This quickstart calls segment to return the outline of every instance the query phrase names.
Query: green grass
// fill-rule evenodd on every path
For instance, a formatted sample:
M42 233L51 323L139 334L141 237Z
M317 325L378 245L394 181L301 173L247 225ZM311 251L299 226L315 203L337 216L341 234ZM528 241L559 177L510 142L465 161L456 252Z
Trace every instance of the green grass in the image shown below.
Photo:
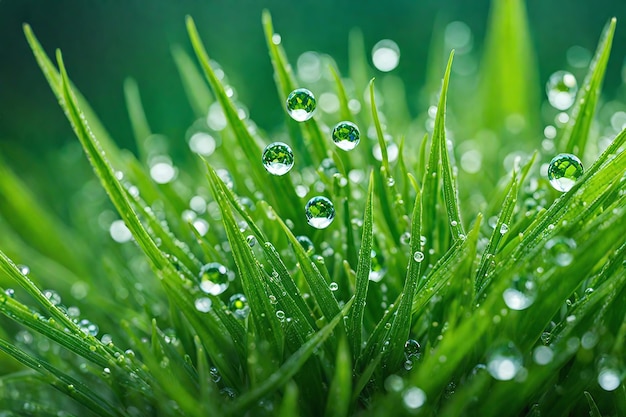
M199 118L188 133L207 133L217 138L217 149L203 158L192 152L183 138L168 140L151 132L136 81L130 79L123 85L138 154L119 149L71 81L59 50L51 61L28 25L23 27L34 56L67 117L96 176L88 174L71 146L50 163L50 174L61 177L71 163L76 192L61 195L52 203L37 197L8 163L0 159L0 311L3 315L0 327L0 408L5 416L344 416L433 415L442 416L626 416L624 345L625 337L626 131L612 131L606 145L599 142L595 120L616 21L608 21L568 119L547 147L540 142L545 119L522 1L495 2L479 75L464 76L454 73L456 55L434 40L427 85L427 102L413 121L400 80L388 74L368 81L373 72L366 62L362 34L355 30L350 37L350 78L344 78L330 57L322 56L324 78L304 86L292 70L267 12L262 19L280 102L269 96L267 106L281 106L290 91L300 86L337 95L337 112L322 112L300 124L287 117L280 130L268 136L244 116L218 66L209 57L191 17L186 23L196 62L184 46L171 47L191 107ZM559 152L574 152L584 161L585 173L567 193L553 190L541 170ZM263 146L278 139L292 146L297 163L284 177L269 176L260 162ZM330 227L318 231L307 224L303 206L313 195L325 195L335 204L336 216ZM339 120L351 120L361 128L361 144L351 152L340 150L330 141L330 130ZM214 261L228 269L228 288L219 295L201 291L201 268ZM520 311L506 305L504 295L528 278L531 304ZM227 128L217 132L206 125L206 111L220 106ZM177 171L173 181L153 181L155 164L165 161ZM121 219L133 239L112 240L108 226ZM480 171L463 168L469 150L483 158ZM241 314L229 300L244 293L249 314ZM616 389L606 389L609 376L620 380ZM415 341L420 343L419 353L405 350ZM313 241L313 250L304 246L302 235Z

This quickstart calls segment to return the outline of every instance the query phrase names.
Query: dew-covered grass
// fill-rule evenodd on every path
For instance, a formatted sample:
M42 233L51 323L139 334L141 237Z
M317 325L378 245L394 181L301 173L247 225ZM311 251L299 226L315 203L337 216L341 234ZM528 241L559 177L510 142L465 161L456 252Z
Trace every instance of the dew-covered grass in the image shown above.
M257 127L239 101L224 69L209 57L191 17L186 20L191 45L172 47L172 55L197 120L189 125L185 138L166 138L150 130L136 81L129 79L123 86L138 152L120 149L70 79L60 51L48 58L29 25L23 31L94 172L89 173L76 145L63 150L49 168L61 177L70 164L74 193L56 193L54 202L38 197L20 177L20 169L0 159L0 313L0 408L5 416L403 416L626 416L624 341L626 337L626 240L626 117L618 98L609 106L602 102L601 89L616 23L613 18L602 31L596 53L585 69L565 67L547 80L547 92L539 88L522 1L494 2L484 55L478 57L461 43L450 45L436 32L428 65L430 76L414 117L401 80L392 74L400 54L394 41L381 41L375 46L370 67L361 33L355 30L349 39L350 69L342 74L330 56L309 52L292 68L267 12L262 17L279 100L269 97L266 105L284 107L285 123L270 134Z

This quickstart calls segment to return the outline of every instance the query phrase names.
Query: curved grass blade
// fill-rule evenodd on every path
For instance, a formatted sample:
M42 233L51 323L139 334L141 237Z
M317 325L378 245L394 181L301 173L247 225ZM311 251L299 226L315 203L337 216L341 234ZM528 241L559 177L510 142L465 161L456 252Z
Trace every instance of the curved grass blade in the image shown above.
M363 229L356 274L356 283L353 307L350 313L350 319L348 327L348 339L351 340L351 346L353 358L357 358L360 354L362 347L363 317L366 303L369 281L369 276L371 268L372 235L373 213L373 199L374 181L373 170L370 175L368 191L363 222Z
M580 87L575 106L572 111L570 120L560 139L561 148L566 152L579 154L583 156L588 139L591 125L600 95L603 80L609 58L616 25L616 18L611 18L604 28L588 73L583 83Z

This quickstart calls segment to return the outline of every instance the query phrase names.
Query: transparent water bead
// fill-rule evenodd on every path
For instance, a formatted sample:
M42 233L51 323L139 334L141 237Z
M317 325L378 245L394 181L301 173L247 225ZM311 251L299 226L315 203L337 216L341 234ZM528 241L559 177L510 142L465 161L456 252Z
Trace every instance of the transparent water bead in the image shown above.
M211 310L212 306L212 301L207 297L202 297L197 299L196 299L194 303L196 309L201 312L206 313L207 313Z
M313 116L316 108L316 100L312 92L305 88L299 88L292 91L289 95L286 101L286 106L288 114L296 121L301 122L308 120Z
M232 312L234 316L241 319L245 319L248 315L250 311L249 305L248 304L247 299L244 294L238 293L230 297L228 306L230 311Z
M339 287L337 283L335 282L331 282L329 285L329 289L332 291L337 291Z
M393 41L389 39L383 39L375 44L372 50L372 61L374 65L379 71L386 72L391 71L397 67L399 63L400 54L400 50L397 44Z
M306 236L302 235L296 237L296 239L305 251L307 255L311 255L313 254L315 250L314 245L310 238Z
M273 175L281 176L290 171L294 164L294 157L292 149L287 144L280 142L275 142L266 146L263 152L262 157L263 165L268 172Z
M425 392L419 388L415 387L411 387L404 391L403 396L403 402L406 408L410 410L416 410L423 406L427 398Z
M342 150L349 151L355 148L359 144L360 140L360 132L357 126L353 123L349 121L342 121L337 124L334 128L332 132L332 138L336 145Z
M513 310L523 310L531 306L535 301L537 293L537 287L531 275L516 275L513 280L511 286L505 290L502 295L505 302L508 307Z
M567 192L573 187L577 179L581 177L584 171L582 163L578 157L572 154L562 153L554 157L549 164L548 171L548 178L552 187L561 192Z
M548 257L550 262L555 263L560 266L568 266L572 262L574 257L573 252L576 248L576 243L573 239L560 236L558 236L551 239L545 244L545 248L548 252Z
M405 342L404 349L405 357L408 359L414 359L419 357L420 353L421 346L420 345L417 341L413 339L410 339Z
M199 276L200 280L200 288L203 292L214 295L218 295L224 292L229 287L230 278L228 269L223 265L217 262L213 262L205 265L201 268Z
M86 319L83 319L78 322L78 326L80 330L84 333L88 335L94 336L98 336L97 335L99 331L99 327L97 325Z
M328 198L321 196L317 196L310 199L305 206L305 214L309 225L318 229L323 229L329 226L333 221L335 214L335 210L332 202Z
M419 263L423 261L424 259L424 253L420 251L416 251L413 255L413 257L414 261Z
M515 377L522 367L522 356L520 352L512 342L509 342L504 344L498 345L491 349L488 355L487 362L487 369L493 378L503 381L511 380Z
M567 110L574 104L578 88L577 81L574 75L566 71L557 71L550 76L546 85L546 94L551 105L558 110Z

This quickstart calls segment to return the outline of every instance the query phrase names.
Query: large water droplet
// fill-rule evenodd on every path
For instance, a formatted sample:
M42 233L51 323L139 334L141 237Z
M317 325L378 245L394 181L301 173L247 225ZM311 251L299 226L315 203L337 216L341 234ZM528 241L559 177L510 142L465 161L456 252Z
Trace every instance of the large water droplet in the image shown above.
M244 319L249 315L250 309L248 304L247 299L244 294L238 293L230 297L229 304L229 309L233 314L236 318Z
M307 218L307 222L312 226L318 229L322 229L328 227L333 221L335 214L335 210L332 202L328 198L321 196L317 196L310 199L305 206L305 213Z
M342 121L337 124L333 130L332 134L332 138L336 145L342 150L349 151L355 148L359 144L360 138L360 132L357 126L353 123L349 121Z
M388 72L396 68L399 63L400 54L400 50L398 46L394 41L387 39L383 39L375 44L372 50L372 60L375 67L382 72Z
M606 356L602 356L598 361L598 372L597 381L601 388L607 391L613 391L618 388L621 383L621 375L619 363L614 357Z
M513 379L522 367L522 355L512 342L503 344L493 347L488 354L487 363L487 370L495 379L505 381Z
M312 92L305 88L298 88L290 93L286 101L287 112L295 121L302 122L308 120L313 116L316 106L316 100Z
M577 179L581 177L583 173L583 167L582 163L578 157L572 154L562 153L555 156L551 161L548 168L548 178L552 186L557 190L563 192L569 191L574 185Z
M576 247L576 243L573 239L560 236L558 236L549 240L545 245L545 249L547 250L550 261L560 266L566 266L572 263L574 257L573 252Z
M532 276L528 275L516 275L513 279L511 287L503 291L503 299L508 307L513 310L523 310L532 305L535 300L537 293L537 288Z
M266 146L262 155L262 161L265 168L270 174L280 176L285 174L290 171L294 164L294 156L292 150L287 144L280 142L275 142Z
M213 262L205 265L201 268L199 276L200 278L200 289L206 293L214 295L218 295L224 292L229 287L230 278L228 269L223 265L217 262Z
M546 91L549 102L555 108L559 110L567 110L572 106L575 100L578 89L577 82L575 76L569 72L565 71L557 71L550 76L546 85Z
M403 402L406 408L410 410L416 410L424 405L426 401L426 395L424 391L416 387L412 387L403 392Z
M405 342L404 349L405 357L408 359L414 359L418 358L420 354L420 350L421 346L420 347L420 343L413 339L410 339Z

